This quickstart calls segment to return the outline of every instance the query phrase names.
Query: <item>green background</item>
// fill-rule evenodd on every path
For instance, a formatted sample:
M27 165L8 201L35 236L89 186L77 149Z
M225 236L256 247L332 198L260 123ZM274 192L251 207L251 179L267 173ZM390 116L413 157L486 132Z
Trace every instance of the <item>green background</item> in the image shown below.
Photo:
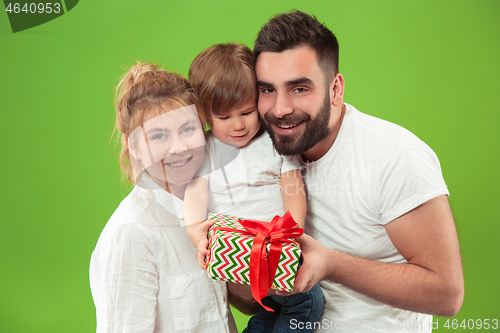
M154 61L169 70L187 74L190 62L203 49L215 43L237 41L252 46L258 30L274 14L296 8L315 15L337 35L340 43L340 69L346 80L345 100L362 111L406 127L432 147L439 157L451 195L450 200L458 229L463 258L466 289L464 305L455 319L500 319L500 263L498 194L500 161L499 107L500 1L367 1L251 1L107 1L83 0L70 12L50 22L19 33L12 34L6 12L0 13L0 85L2 180L0 250L0 332L90 332L95 330L95 312L88 281L88 269L91 252L106 221L131 187L120 176L117 145L110 139L114 127L113 90L121 74L137 60ZM246 318L238 317L239 329L245 324ZM439 318L442 331L445 319Z

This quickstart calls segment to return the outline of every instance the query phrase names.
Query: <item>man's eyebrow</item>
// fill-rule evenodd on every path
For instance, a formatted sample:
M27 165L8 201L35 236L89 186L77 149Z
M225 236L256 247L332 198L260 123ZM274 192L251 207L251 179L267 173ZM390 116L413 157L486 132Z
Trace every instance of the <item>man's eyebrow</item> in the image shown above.
M303 84L313 85L314 84L312 80L306 77L302 77L294 80L288 81L284 84L287 86L291 86Z
M302 77L294 80L287 81L285 84L285 86L292 86L302 84L314 85L314 82L310 79L306 77ZM258 80L260 81L257 81L257 85L261 87L271 87L274 85L273 84L262 81Z
M266 87L274 86L270 83L269 83L262 81L258 80L257 82L257 86L268 86Z

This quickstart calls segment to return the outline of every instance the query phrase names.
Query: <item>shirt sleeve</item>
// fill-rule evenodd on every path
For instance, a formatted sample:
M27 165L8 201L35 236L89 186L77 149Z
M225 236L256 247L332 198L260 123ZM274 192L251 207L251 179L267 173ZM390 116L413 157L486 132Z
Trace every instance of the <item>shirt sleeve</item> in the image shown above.
M147 235L141 227L133 224L127 224L120 227L109 241L101 253L99 272L99 280L100 297L96 305L97 313L97 332L154 332L156 313L156 297L158 290L158 274L152 250Z
M433 198L442 195L449 195L447 187L443 178L438 158L431 150L412 149L400 152L388 165L383 172L378 185L378 207L381 218L384 225Z
M294 170L302 168L301 167L300 157L298 155L294 155L292 156L282 156L283 160L281 172L283 174L289 171Z
M202 177L208 180L210 174L213 170L213 166L211 165L211 161L210 154L206 150L204 157L204 158L200 167L196 173L195 176Z

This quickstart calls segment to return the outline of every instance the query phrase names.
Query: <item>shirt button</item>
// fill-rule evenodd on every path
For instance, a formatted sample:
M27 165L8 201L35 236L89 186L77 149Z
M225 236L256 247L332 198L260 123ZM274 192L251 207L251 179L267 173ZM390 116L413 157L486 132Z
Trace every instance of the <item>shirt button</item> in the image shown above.
M226 300L225 296L223 296L223 302L227 301Z

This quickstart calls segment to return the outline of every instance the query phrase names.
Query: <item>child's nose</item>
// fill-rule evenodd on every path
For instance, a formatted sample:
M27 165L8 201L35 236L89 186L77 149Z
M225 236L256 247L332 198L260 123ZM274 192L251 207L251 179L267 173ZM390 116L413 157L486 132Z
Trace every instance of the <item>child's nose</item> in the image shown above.
M245 129L245 123L243 119L239 118L238 118L234 120L233 125L233 130L235 130L239 131Z

